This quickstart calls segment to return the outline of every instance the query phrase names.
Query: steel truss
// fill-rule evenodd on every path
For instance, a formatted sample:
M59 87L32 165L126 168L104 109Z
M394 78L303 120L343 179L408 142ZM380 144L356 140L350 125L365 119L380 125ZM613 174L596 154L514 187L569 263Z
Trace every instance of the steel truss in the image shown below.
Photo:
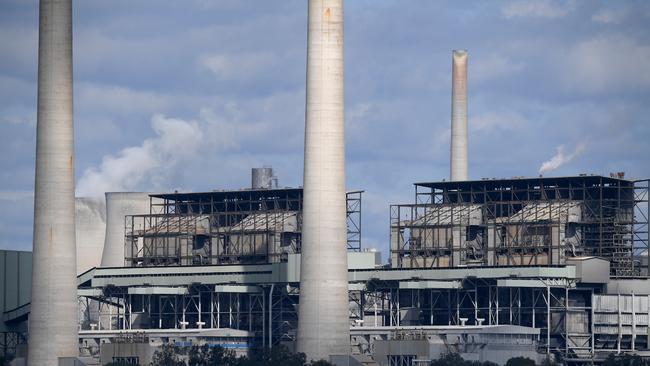
M235 264L258 264L284 262L290 253L300 253L302 216L302 189L270 189L258 190L159 195L157 200L152 200L150 214L126 216L125 259L126 266L135 267ZM347 193L348 248L352 251L361 251L361 191Z
M576 177L428 183L416 184L415 203L390 206L391 226L391 262L394 267L403 268L455 267L464 266L562 265L569 256L598 256L610 260L611 276L616 278L648 276L648 265L637 257L647 252L650 239L648 227L648 180L633 181L597 176Z

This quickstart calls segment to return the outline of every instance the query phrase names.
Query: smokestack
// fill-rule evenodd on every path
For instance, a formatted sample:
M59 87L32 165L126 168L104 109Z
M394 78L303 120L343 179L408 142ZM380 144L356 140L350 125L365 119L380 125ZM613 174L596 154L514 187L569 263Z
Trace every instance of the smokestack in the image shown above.
M462 181L468 179L468 132L467 109L467 51L463 50L454 50L452 58L452 102L451 125L451 181Z
M345 172L344 117L343 7L343 0L310 0L308 14L308 37L306 109L302 241L299 318L297 337L297 350L306 354L308 359L326 359L331 355L348 355L350 347L348 312L347 247Z
M129 215L146 214L150 214L150 200L149 193L137 192L106 192L106 231L103 251L101 259L101 267L123 267L125 260L125 216Z
M31 312L29 318L28 365L58 365L58 357L78 357L78 324L77 299L75 224L73 96L72 20L72 0L41 0L39 10L39 38L37 124L33 244Z

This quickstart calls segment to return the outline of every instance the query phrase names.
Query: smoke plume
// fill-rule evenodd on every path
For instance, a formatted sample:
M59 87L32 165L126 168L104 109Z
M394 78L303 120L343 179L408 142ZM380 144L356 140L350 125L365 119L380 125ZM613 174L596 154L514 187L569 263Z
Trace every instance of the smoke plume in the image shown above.
M567 154L563 145L558 146L556 154L550 159L542 164L539 170L539 174L544 174L552 171L557 169L562 166L567 164L579 156L586 150L587 144L582 142L577 145L575 150L571 153Z
M104 157L100 166L86 169L77 185L77 195L79 196L103 198L105 192L116 191L128 191L146 185L147 189L157 188L161 182L165 181L166 175L184 161L194 156L200 150L203 139L203 133L197 122L171 118L167 118L159 113L152 117L151 126L157 136L144 140L140 146L129 147L122 149L116 156L108 155Z

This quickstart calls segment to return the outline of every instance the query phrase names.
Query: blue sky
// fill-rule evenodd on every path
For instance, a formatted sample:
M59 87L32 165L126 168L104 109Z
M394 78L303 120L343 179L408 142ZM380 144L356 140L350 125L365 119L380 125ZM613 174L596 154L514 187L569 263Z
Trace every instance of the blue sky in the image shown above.
M544 161L558 167L544 172L547 176L625 171L629 178L650 178L650 1L495 1L347 0L345 7L347 184L349 189L365 189L363 213L364 246L382 248L385 260L389 233L389 203L407 202L413 198L412 182L440 180L448 177L451 49L461 48L469 51L469 82L470 178L537 176ZM273 165L283 186L301 186L304 117L306 40L306 0L208 1L84 0L74 2L74 37L76 173L78 195L97 195L106 190L187 191L248 187L251 167ZM38 19L38 1L6 0L0 3L0 160L0 248L30 250L32 233Z

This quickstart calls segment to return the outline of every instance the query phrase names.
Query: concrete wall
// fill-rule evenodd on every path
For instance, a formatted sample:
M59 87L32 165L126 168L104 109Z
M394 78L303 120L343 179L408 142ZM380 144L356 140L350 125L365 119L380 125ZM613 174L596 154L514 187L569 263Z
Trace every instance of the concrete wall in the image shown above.
M156 348L147 343L102 343L100 349L100 363L103 365L112 362L118 358L137 357L140 365L148 365L151 361Z
M31 284L32 256L31 252L20 251L0 250L0 288L0 304L3 312L17 308L30 302L31 300ZM21 324L10 325L0 322L0 332L13 331L26 331L26 321Z

